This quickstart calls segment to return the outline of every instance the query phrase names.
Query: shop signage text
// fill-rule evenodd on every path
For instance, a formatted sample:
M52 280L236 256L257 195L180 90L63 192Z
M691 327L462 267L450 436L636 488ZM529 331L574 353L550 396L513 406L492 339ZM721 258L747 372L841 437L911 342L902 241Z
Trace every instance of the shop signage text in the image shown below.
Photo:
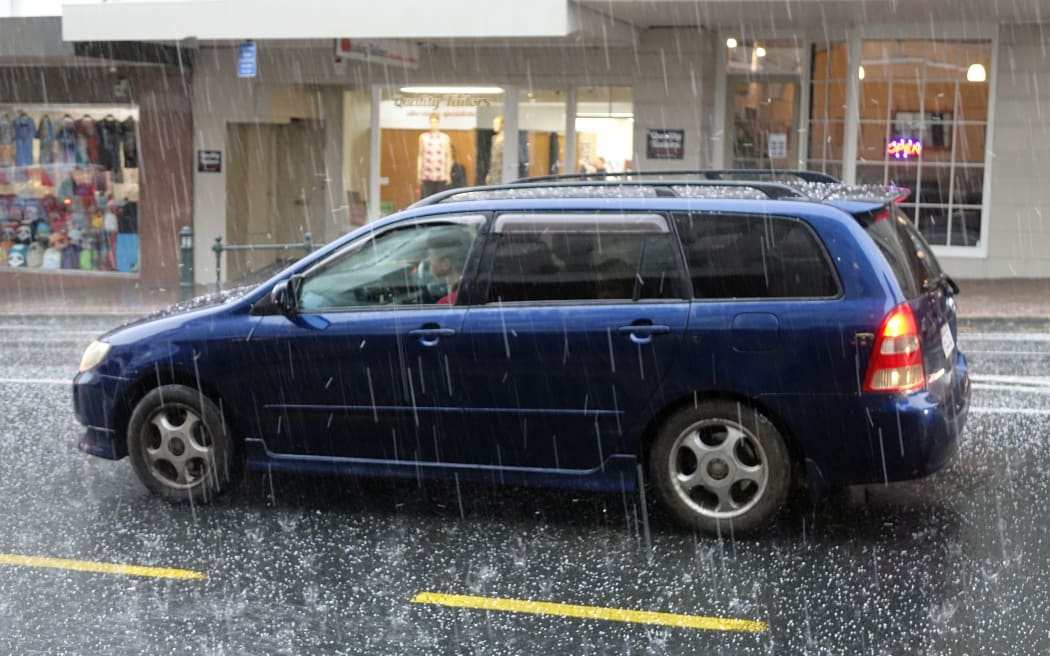
M198 172L210 172L214 173L221 172L222 155L220 150L198 150Z
M419 62L420 50L418 44L394 40L368 40L343 38L335 40L335 59L337 63L350 59L393 65L409 68L416 68Z
M648 159L684 159L684 130L664 129L650 129L648 133L646 155Z
M439 95L433 94L407 95L399 94L392 99L396 107L426 107L436 110L443 105L447 107L486 107L491 105L491 101L487 98L480 96L473 96L466 94L449 94Z
M769 158L774 159L782 159L787 157L787 149L788 139L786 133L770 133L768 139Z
M888 141L886 151L887 156L897 159L903 159L918 158L922 153L923 148L921 140L909 138L899 138Z
M249 42L238 45L237 69L239 78L252 78L256 77L257 71L257 45L253 42Z

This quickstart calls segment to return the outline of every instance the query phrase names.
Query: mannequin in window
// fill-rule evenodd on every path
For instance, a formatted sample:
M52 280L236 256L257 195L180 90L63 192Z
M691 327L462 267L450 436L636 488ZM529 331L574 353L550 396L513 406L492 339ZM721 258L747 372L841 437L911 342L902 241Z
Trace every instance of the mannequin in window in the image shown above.
M485 182L487 184L498 184L502 182L503 174L502 175L504 143L503 123L504 121L502 114L493 118L493 134L490 149L490 163Z
M423 198L446 189L450 182L452 161L450 136L439 131L439 114L435 112L429 115L429 130L420 135L418 144L417 167L417 181L420 187L420 197Z
M456 154L456 149L452 145L450 152L451 152L452 164L450 168L450 188L457 188L466 186L467 182L467 177L465 167L458 160Z

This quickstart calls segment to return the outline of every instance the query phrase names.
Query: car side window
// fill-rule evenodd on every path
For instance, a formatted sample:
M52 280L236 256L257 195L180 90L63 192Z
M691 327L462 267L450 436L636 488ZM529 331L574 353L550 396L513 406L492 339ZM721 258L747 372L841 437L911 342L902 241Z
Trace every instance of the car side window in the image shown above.
M381 306L454 305L458 297L460 277L477 240L478 231L486 217L475 215L434 218L391 227L358 239L305 274L299 301L303 311Z
M694 299L748 298L825 298L837 296L839 292L838 282L826 253L810 227L801 220L788 217L719 214L715 213L676 214L674 220L681 239L692 282Z
M536 213L532 214L504 214L496 218L484 298L486 302L555 301L635 301L643 299L682 298L682 279L672 234L664 217L656 214L615 214Z

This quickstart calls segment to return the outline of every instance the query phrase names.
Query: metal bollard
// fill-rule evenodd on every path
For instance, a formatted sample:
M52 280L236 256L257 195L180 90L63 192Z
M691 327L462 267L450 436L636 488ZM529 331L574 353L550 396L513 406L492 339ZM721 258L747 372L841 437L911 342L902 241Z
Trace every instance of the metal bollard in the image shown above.
M304 233L304 247L307 253L311 253L313 249L312 237L311 233L308 231Z
M221 236L216 236L212 249L214 251L216 259L216 292L222 292L221 275L221 261L222 253L224 249Z
M194 296L194 264L193 260L194 256L193 233L189 226L184 226L180 231L180 258L179 262L180 276L179 286L180 292L180 300L186 300Z

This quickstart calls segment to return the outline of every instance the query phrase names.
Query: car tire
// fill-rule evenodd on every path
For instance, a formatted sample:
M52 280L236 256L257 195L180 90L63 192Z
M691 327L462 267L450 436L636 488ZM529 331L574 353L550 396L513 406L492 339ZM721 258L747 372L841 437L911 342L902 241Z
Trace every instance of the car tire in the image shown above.
M230 488L240 479L243 468L242 458L234 437L228 430L218 407L198 390L180 385L166 385L151 390L136 405L129 422L127 438L129 455L137 476L151 492L170 501L204 503Z
M739 535L752 532L766 525L779 510L788 496L791 480L791 462L785 441L773 424L753 407L733 402L711 401L677 411L661 427L649 451L649 472L658 499L681 523L712 535Z

